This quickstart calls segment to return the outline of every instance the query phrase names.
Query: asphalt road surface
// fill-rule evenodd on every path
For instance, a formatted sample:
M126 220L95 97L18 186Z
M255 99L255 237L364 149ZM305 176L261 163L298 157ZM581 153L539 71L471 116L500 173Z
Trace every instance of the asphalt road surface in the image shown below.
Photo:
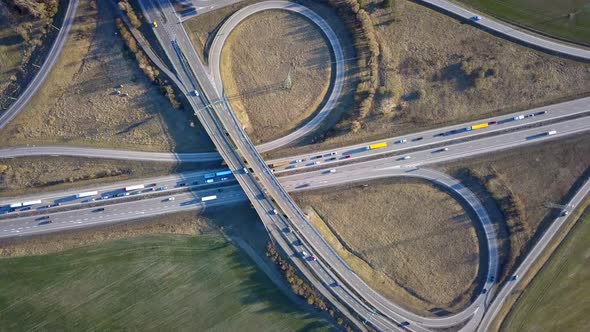
M495 151L557 138L583 130L590 129L585 124L575 120L571 120L560 124L562 127L558 134L552 136L538 135L545 132L543 128L534 128L502 135L498 137L483 138L472 142L467 142L450 145L448 151L437 153L435 149L416 152L411 155L412 159L402 160L396 156L374 160L354 163L336 168L336 173L328 173L324 170L315 170L304 173L281 177L281 181L288 190L306 190L365 180L367 179L395 175L416 176L416 164L424 165L442 162ZM180 181L192 185L189 181L204 181L204 172L196 172L185 175L177 175L156 179L144 180L142 184L154 183L158 186L166 185L170 188L177 187ZM469 310L464 311L461 316L452 316L453 322L467 318L474 313L478 313L478 307L485 303L492 292L494 285L484 285L490 290L485 297L481 297L470 306ZM413 323L418 322L428 327L450 324L443 319L423 320L410 316L402 311L404 319L410 317ZM66 193L53 193L33 198L56 200L62 198L72 197L76 192L70 191ZM123 185L137 184L137 182L129 182L129 183L112 186L100 190L101 194L105 191L121 190ZM8 232L24 231L11 227ZM120 215L129 218L134 216L130 213ZM489 267L489 271L495 271L496 269L493 265ZM7 204L13 201L4 200L1 204ZM41 229L49 227L51 225L40 225ZM191 194L175 194L170 195L187 195ZM492 258L489 263L496 262ZM227 178L227 183L233 180ZM80 204L78 199L74 204ZM220 182L219 176L215 181ZM177 199L178 205L182 200ZM469 197L468 193L462 197ZM448 186L454 187L454 183ZM481 210L476 207L475 211ZM147 206L152 206L148 202Z
M337 306L342 303L381 330L397 329L397 323L403 322L407 317L416 318L412 323L420 323L425 326L448 326L462 321L469 312L465 311L458 315L439 319L432 319L412 316L388 301L385 301L348 269L346 265L327 245L315 230L307 224L305 218L270 172L241 129L226 103L211 84L209 76L196 56L188 38L174 14L168 1L160 1L146 9L147 17L151 13L163 28L156 30L157 37L165 49L182 83L183 92L187 95L194 109L234 174L261 217L267 229L287 253L297 256L298 249L291 244L298 239L291 235L297 233L304 241L301 245L321 258L318 261L294 258L294 262L305 275L320 283L318 290ZM394 172L404 168L411 169L436 159L451 158L449 151L430 151L430 158L425 155L426 151L420 151L396 160L399 164L386 168ZM550 139L577 132L588 130L582 121L566 121L555 125L558 134L550 136L531 130L514 132L521 134L528 132L530 136L519 138L529 142ZM247 162L256 172L262 184L279 204L282 210L290 218L286 220L280 216L268 212L273 206L267 197L268 193L264 192L249 172L234 173L242 168L241 157L235 153L233 142ZM489 153L491 147L484 146L475 151L473 145L460 145L474 142L466 142L453 146L455 159L480 153ZM524 143L504 143L495 146L496 149L507 149ZM293 225L295 232L281 232L281 226ZM419 325L411 324L408 328L415 330L423 330ZM553 50L565 54L563 48ZM224 135L231 136L231 143ZM482 20L478 24L490 24ZM476 142L487 142L486 138ZM238 199L237 195L227 199ZM53 225L53 221L42 225ZM362 168L366 163L358 163ZM339 281L336 287L330 286ZM194 90L202 92L193 94ZM168 203L169 208L175 204ZM193 79L198 78L199 84Z
M223 91L223 86L220 69L221 53L224 45L231 32L236 27L244 20L250 16L262 11L276 9L284 10L302 15L315 24L322 32L330 44L333 58L334 70L332 71L334 78L327 100L322 107L313 118L291 133L278 139L258 145L256 148L259 152L266 152L291 143L303 137L319 127L324 119L327 117L339 98L344 80L344 58L341 46L338 38L331 28L324 19L314 12L306 7L293 3L285 1L266 1L248 6L240 10L228 18L217 32L210 48L209 55L209 62L214 84L218 91Z
M491 324L507 299L512 293L519 283L519 279L527 273L538 258L558 232L566 221L573 215L570 213L566 215L562 214L554 220L550 226L515 271L514 276L518 276L517 279L509 279L488 308L478 328L481 332L489 331ZM581 203L590 191L590 179L587 179L583 185L567 204L571 210Z
M281 202L289 197L268 169L242 130L237 120L212 84L207 71L195 51L174 10L168 1L147 1L140 1L144 15L150 20L158 22L158 28L154 29L155 34L183 85L181 89L221 155L231 170L236 171L235 176L262 220L269 233L280 247L289 255L294 255L292 241L288 238L293 235L282 233L279 231L288 225L288 221L280 214L271 213L275 207L269 195ZM293 263L314 285L322 295L348 318L356 326L363 330L363 324L354 316L350 314L346 306L381 330L394 329L397 324L382 316L377 315L345 287L329 287L336 281L331 271L320 262L294 259ZM245 167L244 160L257 174L258 178L270 193L265 193L260 184L250 172L240 171ZM286 211L283 204L283 213L292 216L292 212ZM276 195L281 191L281 197ZM291 206L296 208L292 201Z
M479 26L488 29L505 38L518 41L546 51L584 60L590 60L590 50L584 48L562 43L548 39L520 30L516 29L510 25L480 15L481 19L477 21L470 20L479 14L446 0L418 0L440 10L445 13L451 13L473 23L475 26Z
M575 116L580 116L590 113L590 98L588 97L566 102L488 118L400 136L396 136L375 141L307 153L269 160L268 164L283 165L276 168L298 168L305 164L292 162L296 160L310 160L316 156L323 156L317 160L324 162L333 157L328 155L332 152L338 152L338 159L350 154L350 159L354 159L412 149L424 148L428 146L449 143L456 140L476 137L509 130L515 130L526 126L541 125L551 122L559 121ZM217 152L191 153L179 153L149 152L64 146L28 146L26 147L14 147L0 149L0 158L11 158L29 156L73 156L130 160L137 160L171 162L204 162L222 160ZM470 126L486 122L495 124L483 129L468 131L464 129ZM389 146L376 150L366 150L367 145L385 141ZM590 121L590 117L583 117L578 121ZM521 120L513 120L520 115L526 116ZM442 135L453 131L460 131L454 134ZM538 114L542 112L547 113L530 117L531 114ZM399 143L403 138L408 142ZM546 128L551 127L548 123Z
M44 82L55 63L61 52L73 22L78 4L79 0L70 0L66 11L62 27L60 29L54 43L40 69L24 91L18 98L0 117L0 129L2 129L19 113L30 100Z

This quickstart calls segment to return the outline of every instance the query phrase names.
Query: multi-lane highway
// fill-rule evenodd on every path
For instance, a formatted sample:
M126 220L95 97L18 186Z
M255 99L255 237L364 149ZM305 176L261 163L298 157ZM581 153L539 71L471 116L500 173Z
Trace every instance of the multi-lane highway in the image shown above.
M272 141L261 144L256 147L259 152L266 152L291 143L301 138L316 129L328 115L333 108L339 98L344 80L344 58L342 49L338 38L326 21L320 16L306 7L289 1L266 1L245 7L234 14L227 19L216 34L209 51L209 64L215 86L218 91L223 91L223 85L221 75L221 53L224 45L231 32L236 27L244 20L250 16L263 11L276 9L289 11L305 17L320 29L330 44L333 58L332 61L334 70L332 71L333 79L333 83L326 101L322 107L313 118L294 131L285 136Z
M77 0L69 0L62 26L45 60L37 73L23 92L9 108L0 115L0 130L6 126L24 107L30 100L44 82L57 60L61 52L66 40L71 27L73 23L79 1Z
M170 60L183 85L182 89L202 124L231 170L238 171L235 175L271 236L287 254L294 254L292 242L286 238L292 236L277 231L289 225L289 221L299 218L306 222L302 214L268 169L242 130L237 120L209 79L208 72L201 62L175 13L174 9L168 1L140 1L144 14L150 21L156 21L160 28L153 30ZM339 308L357 327L363 329L363 324L342 305L345 306L380 330L393 329L397 325L385 317L378 315L352 292L345 285L324 263L294 258L293 263L335 307ZM287 200L290 204L278 204L288 220L280 213L271 213L275 208L272 198L278 203ZM246 171L244 161L256 174L256 179L251 172ZM303 237L305 247L313 245ZM340 287L329 287L335 282L339 282ZM316 251L318 256L322 257L322 253ZM330 252L336 259L340 258Z
M214 160L223 157L243 191L236 187L210 188L208 184L195 184L193 193L180 192L185 189L162 189L155 198L151 192L137 194L134 200L124 197L110 201L104 211L83 204L99 204L95 202L83 203L78 199L64 201L64 205L48 208L39 215L0 220L0 236L22 235L89 225L169 212L249 199L272 237L292 259L296 266L328 300L346 315L359 329L363 329L362 320L379 330L400 330L399 324L410 323L405 329L421 331L427 328L441 328L457 325L474 316L465 328L472 330L483 316L493 292L479 296L469 308L453 316L435 318L418 316L386 300L360 280L311 226L283 188L294 190L304 190L379 177L401 175L419 176L453 188L475 211L483 225L490 249L489 275L495 276L497 269L494 232L486 223L487 215L470 192L460 192L461 185L446 176L416 167L433 163L456 159L561 137L589 129L587 117L548 124L548 120L561 120L588 111L588 100L584 99L550 110L546 113L530 112L535 115L518 119L481 120L490 123L490 128L475 131L459 130L454 126L390 139L386 148L368 152L366 144L325 151L321 151L274 161L286 165L275 169L277 173L303 168L306 172L283 177L279 183L244 133L224 97L221 82L212 83L213 77L196 54L171 4L166 0L140 0L146 19L158 22L159 28L154 31L172 65L174 73L169 74L185 95L217 147L219 154L194 154L185 156L193 161ZM544 49L588 60L587 51L573 48L528 35L516 30L498 31L503 25L491 20L482 19L474 23L501 34ZM467 19L474 14L445 1L425 1ZM335 166L342 162L381 154L398 154L379 159L340 165L331 172L316 169L327 164ZM164 161L182 160L182 155L147 155L141 151L130 158ZM76 155L81 153L122 157L118 151L99 151L74 148L64 154ZM31 153L64 155L54 147L29 147ZM456 140L499 131L509 131L499 136L493 136L462 142ZM300 136L294 132L292 137L271 144L269 148L291 142ZM301 249L318 255L318 262L301 256ZM286 2L271 1L268 6L294 7L298 6ZM182 181L190 181L192 176L202 181L203 174L181 175ZM5 157L16 156L24 150L0 151ZM261 7L244 8L241 15L249 15L265 5L257 5ZM203 203L199 198L216 193L217 199ZM331 41L336 66L342 62L337 60L338 47ZM543 127L511 131L523 125L535 126L542 123ZM303 166L303 160L315 159L312 165ZM482 287L490 289L495 287L489 280ZM319 25L326 23L312 19L314 13L306 16ZM304 126L312 129L321 119ZM331 30L321 29L329 39ZM329 112L327 108L319 112L316 117ZM50 219L41 219L47 212L51 215ZM56 211L64 208L76 208L71 211ZM273 201L278 205L279 214L273 212L276 207ZM219 181L229 184L233 180L229 179ZM230 32L232 24L228 24L226 33ZM236 22L244 18L236 14ZM288 226L293 232L283 232ZM162 181L180 181L176 178ZM44 199L53 199L49 193ZM229 0L223 5L234 2Z
M319 188L321 183L331 186L357 181L359 177L344 177L340 175L343 169L354 169L367 174L363 179L370 178L373 170L377 168L408 169L454 161L465 158L474 158L480 155L495 153L502 150L511 149L558 139L584 132L590 131L590 124L573 119L555 124L548 128L559 128L555 135L546 135L548 127L536 127L505 133L500 135L481 138L472 141L458 142L446 145L449 150L443 151L438 148L424 148L408 153L401 153L370 160L360 159L344 164L335 164L325 168L315 166L305 167L294 173L288 169L276 170L275 174L280 175L279 179L288 190L296 190L298 186ZM140 183L146 185L138 195L153 194L155 190L147 190L151 188L167 187L161 191L168 192L175 192L179 190L183 190L185 186L208 186L235 182L233 175L212 177L209 184L205 175L226 170L221 168L204 171L187 172L167 176L137 180L132 180L114 184L74 189L63 191L0 199L0 207L19 201L41 200L44 202L32 207L36 209L52 203L60 202L64 205L73 204L78 204L85 199L77 199L73 197L76 193L92 191L100 192L94 198L105 195L112 197L123 192L123 187L135 185ZM330 173L328 169L334 169L336 173ZM287 179L299 179L295 182ZM336 183L334 179L343 179Z
M338 152L338 160L350 154L350 159L355 159L423 148L434 145L443 145L458 140L471 139L494 133L498 135L502 132L520 129L530 126L543 126L549 129L557 128L551 124L568 118L590 114L590 98L587 97L571 101L488 118L400 136L396 136L376 141L340 147L328 150L322 150L270 160L267 162L279 165L277 169L287 169L300 168L310 162L293 164L292 161L305 159L307 161L316 156L327 155L331 152ZM63 146L26 146L0 149L0 158L11 158L29 156L74 156L115 159L172 162L204 162L222 160L217 152L191 153L178 153L150 152ZM496 123L486 128L472 131L461 130L479 123ZM387 147L376 150L366 150L366 146L379 142L384 142L388 143ZM590 117L583 116L578 121L590 121ZM518 120L513 118L524 115L524 119ZM447 135L440 134L456 131L456 133ZM541 115L529 116L543 112L547 112ZM325 161L331 157L317 160ZM404 139L408 142L400 143Z
M589 127L578 121L571 120L563 123L563 128L560 134L554 136L538 135L545 132L545 128L533 128L504 134L498 137L488 137L469 142L458 143L449 145L449 150L444 153L438 153L435 148L411 153L411 160L401 160L396 156L361 162L354 163L336 168L337 173L328 173L324 170L315 170L304 173L291 175L279 178L287 190L306 190L388 176L419 176L421 172L429 172L425 170L415 170L416 164L426 165L484 153L491 153L495 151L512 147L561 137L583 129L588 131ZM144 180L144 184L153 183L157 186L167 186L170 193L160 198L162 206L170 205L165 199L171 195L178 197L175 203L180 209L190 209L185 205L180 205L191 200L194 208L198 208L198 202L193 195L185 193L180 194L176 191L183 189L172 189L182 183L191 185L196 181L204 185L203 172L195 172L187 174ZM69 220L59 221L67 225L56 224L55 227L81 227L85 218L90 222L98 222L98 216L91 209L86 211L90 217L79 218L75 212ZM160 210L158 206L148 200L143 209L139 209L135 204L135 211L142 211L144 214L137 214L118 212L118 218L140 217L150 215L148 209ZM38 195L34 197L21 197L20 201L36 198L54 202L61 198L73 197L76 192L70 191L66 193L61 193ZM464 311L462 316L452 317L457 320L468 318L472 313L482 312L477 310L486 298L482 297L472 304L469 310ZM106 186L101 188L88 188L83 190L97 190L103 193L110 193L121 192L121 188L126 185L136 184L130 183ZM414 321L429 326L440 326L449 322L438 319L422 321L416 318ZM24 232L26 226L21 226L22 229L12 227L4 230L6 234L13 234L17 231ZM28 230L37 232L41 229L49 229L53 225L42 225L32 226ZM15 200L3 200L0 204L11 203ZM451 188L458 188L456 184L445 184ZM103 219L107 221L119 220L113 217ZM221 204L224 199L221 195L217 204ZM73 200L72 204L80 204L80 200ZM494 285L484 285L488 289L492 289ZM495 271L496 267L490 266L489 271ZM461 197L468 198L470 194L465 194ZM165 208L170 212L177 209ZM474 206L475 211L482 210ZM404 313L404 317L408 317L408 313ZM437 178L431 177L431 181ZM107 206L107 211L111 209ZM116 204L120 206L125 204Z

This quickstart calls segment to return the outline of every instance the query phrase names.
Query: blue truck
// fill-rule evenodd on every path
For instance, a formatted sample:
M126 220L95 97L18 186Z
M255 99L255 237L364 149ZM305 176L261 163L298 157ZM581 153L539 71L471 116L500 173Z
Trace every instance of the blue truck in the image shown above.
M216 172L215 175L217 176L224 176L231 175L232 173L232 171L228 170L224 171Z

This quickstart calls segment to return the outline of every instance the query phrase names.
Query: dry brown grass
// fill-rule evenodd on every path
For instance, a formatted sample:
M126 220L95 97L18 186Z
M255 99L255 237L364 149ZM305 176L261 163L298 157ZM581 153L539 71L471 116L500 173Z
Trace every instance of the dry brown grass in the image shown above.
M285 135L303 122L318 109L329 88L331 70L329 46L317 27L299 15L284 11L272 10L256 14L242 22L230 35L222 53L221 69L225 90L232 107L254 143L269 141ZM290 72L292 86L288 89L284 85Z
M112 10L107 1L96 1L96 10L89 0L82 0L74 24L62 55L44 85L21 114L0 134L0 145L12 145L61 143L155 151L209 151L212 146L204 131L198 127L192 129L189 124L193 119L188 113L175 110L161 93L156 85L152 85L141 71L135 61L124 49L123 44L116 32ZM124 97L115 94L117 89L130 96ZM122 83L124 88L115 88Z
M427 314L431 310L457 311L469 303L474 287L479 265L479 250L476 232L470 218L457 201L448 194L424 182L392 180L373 182L367 187L356 185L336 190L298 193L293 196L310 217L313 223L347 263L370 285L383 295L416 311Z
M137 178L160 176L169 174L181 170L195 169L201 166L187 164L181 168L173 163L164 163L83 158L64 157L27 157L0 161L0 196L7 197L38 192L61 190L69 188L102 183L108 183Z
M30 57L37 44L45 31L46 26L44 20L36 19L30 16L24 14L20 14L11 9L5 2L0 2L0 93L3 92L10 82L15 81L19 69Z
M584 135L564 140L543 143L530 147L500 153L473 160L458 162L444 166L443 168L475 187L483 185L490 195L498 200L497 204L504 216L503 220L493 220L505 228L502 238L504 249L503 270L505 276L514 268L514 264L526 254L535 236L539 236L557 214L561 212L560 209L546 207L547 203L561 204L567 200L567 195L578 179L590 170L590 136ZM462 171L468 168L477 179ZM508 204L510 200L516 201L516 205Z
M380 84L394 94L378 97L375 109L364 121L360 130L355 134L350 132L350 119L342 120L339 125L318 148L324 148L367 141L440 126L444 124L458 123L484 117L502 114L590 94L590 84L579 84L590 80L590 65L561 58L533 50L491 35L468 24L464 24L448 16L407 0L398 0L391 9L381 9L380 1L372 0L368 6L381 47L380 66Z
M195 50L204 61L209 61L205 55L208 50L209 44L213 39L215 31L220 27L224 20L240 9L246 6L261 1L259 0L244 0L228 6L190 18L183 23L184 27L191 33L188 33Z

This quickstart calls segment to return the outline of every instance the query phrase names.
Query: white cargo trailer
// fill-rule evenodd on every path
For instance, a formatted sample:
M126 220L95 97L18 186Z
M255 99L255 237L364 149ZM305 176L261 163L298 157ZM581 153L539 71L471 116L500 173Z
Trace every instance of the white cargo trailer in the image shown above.
M76 198L81 198L88 197L96 195L98 195L98 192L96 191L89 191L91 192L86 192L80 193L76 195Z
M135 185L129 186L124 188L124 190L128 192L129 191L131 191L145 188L146 187L142 184L137 184L139 185Z
M202 197L202 202L210 201L213 200L217 199L217 196L215 195L211 195L213 196L208 196Z
M22 203L22 205L23 207L30 206L37 204L41 204L43 202L40 200L34 200L30 201L27 201Z

